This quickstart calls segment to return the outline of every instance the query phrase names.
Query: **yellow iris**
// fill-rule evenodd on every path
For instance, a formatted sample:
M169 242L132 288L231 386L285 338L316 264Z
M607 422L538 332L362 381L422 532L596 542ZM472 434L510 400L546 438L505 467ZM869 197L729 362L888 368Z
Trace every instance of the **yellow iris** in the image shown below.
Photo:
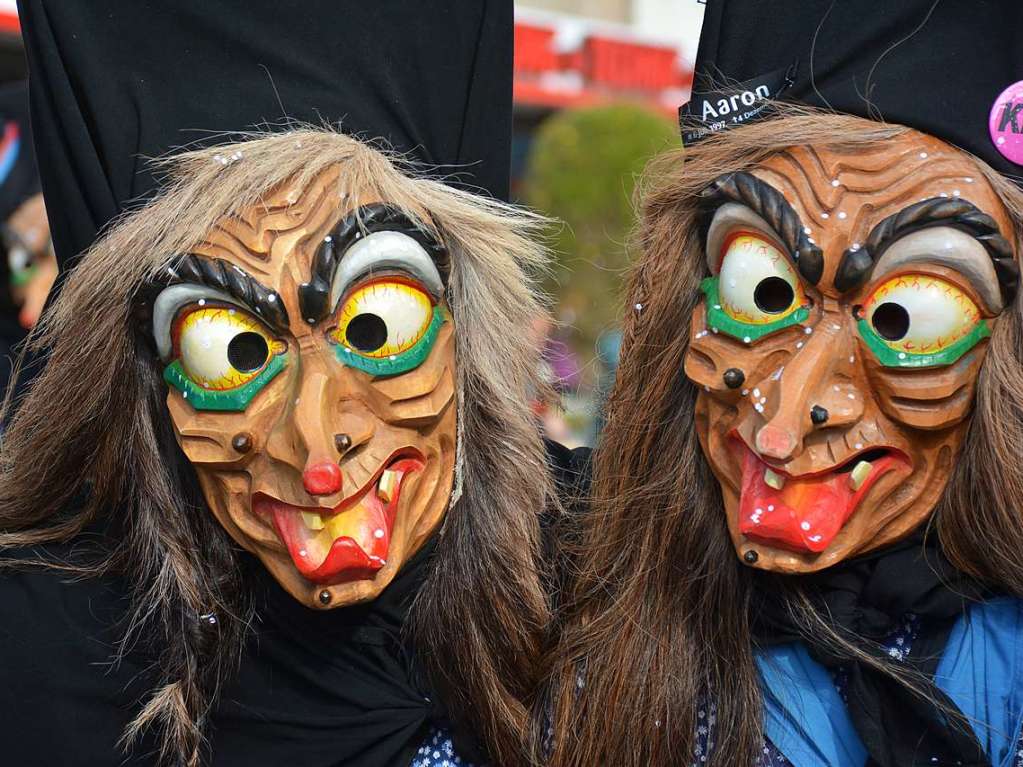
M385 358L402 353L413 347L424 335L429 327L433 316L433 304L428 294L417 286L401 279L383 278L361 285L344 298L338 311L338 326L331 334L336 341L352 351L369 358Z
M969 295L950 281L929 274L915 273L896 276L881 284L870 296L863 306L862 316L884 344L896 351L911 354L932 354L946 349L972 332L981 320L980 311Z
M274 355L282 353L285 349L283 342L275 340L261 322L242 310L226 306L197 305L180 315L175 324L173 339L183 371L196 384L204 389L219 391L231 390L244 385L256 377L263 370Z
M718 287L721 309L734 320L749 325L766 325L776 323L790 316L807 302L799 279L791 264L782 252L767 240L752 233L740 232L730 238L725 247L719 273Z

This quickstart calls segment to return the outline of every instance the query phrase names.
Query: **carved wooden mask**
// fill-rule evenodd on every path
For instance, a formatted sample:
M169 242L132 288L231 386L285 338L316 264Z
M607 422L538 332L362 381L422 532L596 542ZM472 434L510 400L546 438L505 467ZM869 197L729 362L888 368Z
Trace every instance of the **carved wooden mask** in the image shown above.
M58 274L58 266L52 246L43 195L39 193L31 197L21 204L8 219L0 232L6 254L12 301L19 311L19 323L27 329L32 328L38 320L50 290Z
M1015 296L1016 272L1008 213L973 161L935 138L912 132L866 153L803 146L779 153L752 171L721 176L706 192L706 255L711 276L702 284L706 299L693 315L685 372L701 389L697 402L698 436L722 489L730 532L738 554L750 565L789 573L817 570L902 538L927 518L943 491L965 434L989 334Z
M222 220L174 271L174 278L153 303L153 331L170 386L167 403L181 449L196 468L208 506L234 540L257 556L291 596L311 607L334 607L374 598L439 525L451 499L456 449L455 362L453 324L445 306L446 254L420 224L378 200L339 201L334 170L299 192L286 188L236 217Z

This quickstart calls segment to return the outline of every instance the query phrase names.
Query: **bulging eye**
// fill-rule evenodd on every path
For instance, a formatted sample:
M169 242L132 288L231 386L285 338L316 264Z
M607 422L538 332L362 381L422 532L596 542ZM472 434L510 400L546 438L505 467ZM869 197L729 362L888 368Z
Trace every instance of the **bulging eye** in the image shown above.
M389 359L413 349L426 335L434 318L434 304L427 292L412 281L397 277L383 277L362 284L344 298L338 310L338 326L332 333L333 339L349 352L371 359Z
M274 339L262 323L244 311L229 306L196 305L181 312L175 322L172 335L176 356L185 375L194 383L203 389L213 391L230 391L246 385L265 370L275 355L281 354L286 348L284 343Z
M904 274L889 279L874 290L858 312L861 333L883 364L899 366L919 366L951 364L990 332L974 300L953 283L933 275L921 274Z
M763 236L748 232L737 232L725 239L718 275L703 280L701 287L706 296L706 317L709 330L721 332L748 343L807 320L809 316L809 303L798 277L783 253Z
M773 323L786 318L807 303L798 277L783 253L767 240L754 234L739 232L726 240L719 275L719 295L721 309L733 319L743 323L758 325Z
M9 268L12 273L17 274L25 271L32 267L33 263L33 258L31 253L25 245L17 244L9 248L7 254Z

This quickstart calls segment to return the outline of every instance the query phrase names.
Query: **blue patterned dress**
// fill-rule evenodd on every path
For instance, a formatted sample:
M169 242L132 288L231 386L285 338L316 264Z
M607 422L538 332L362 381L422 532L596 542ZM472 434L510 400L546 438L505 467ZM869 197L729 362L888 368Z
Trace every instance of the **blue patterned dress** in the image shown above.
M429 733L423 744L418 750L409 767L480 767L473 763L462 759L455 753L453 741L447 731L432 726Z

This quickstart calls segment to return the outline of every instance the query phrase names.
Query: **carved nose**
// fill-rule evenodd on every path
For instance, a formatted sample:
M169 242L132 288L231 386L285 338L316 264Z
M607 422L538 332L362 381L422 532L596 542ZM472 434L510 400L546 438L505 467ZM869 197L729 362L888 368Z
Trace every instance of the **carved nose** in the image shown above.
M342 473L340 467L335 463L328 461L322 461L306 467L303 473L303 486L310 495L319 496L333 495L342 489Z
M772 424L768 424L761 428L755 438L757 452L762 456L783 460L787 460L792 457L798 446L797 440L791 432Z

